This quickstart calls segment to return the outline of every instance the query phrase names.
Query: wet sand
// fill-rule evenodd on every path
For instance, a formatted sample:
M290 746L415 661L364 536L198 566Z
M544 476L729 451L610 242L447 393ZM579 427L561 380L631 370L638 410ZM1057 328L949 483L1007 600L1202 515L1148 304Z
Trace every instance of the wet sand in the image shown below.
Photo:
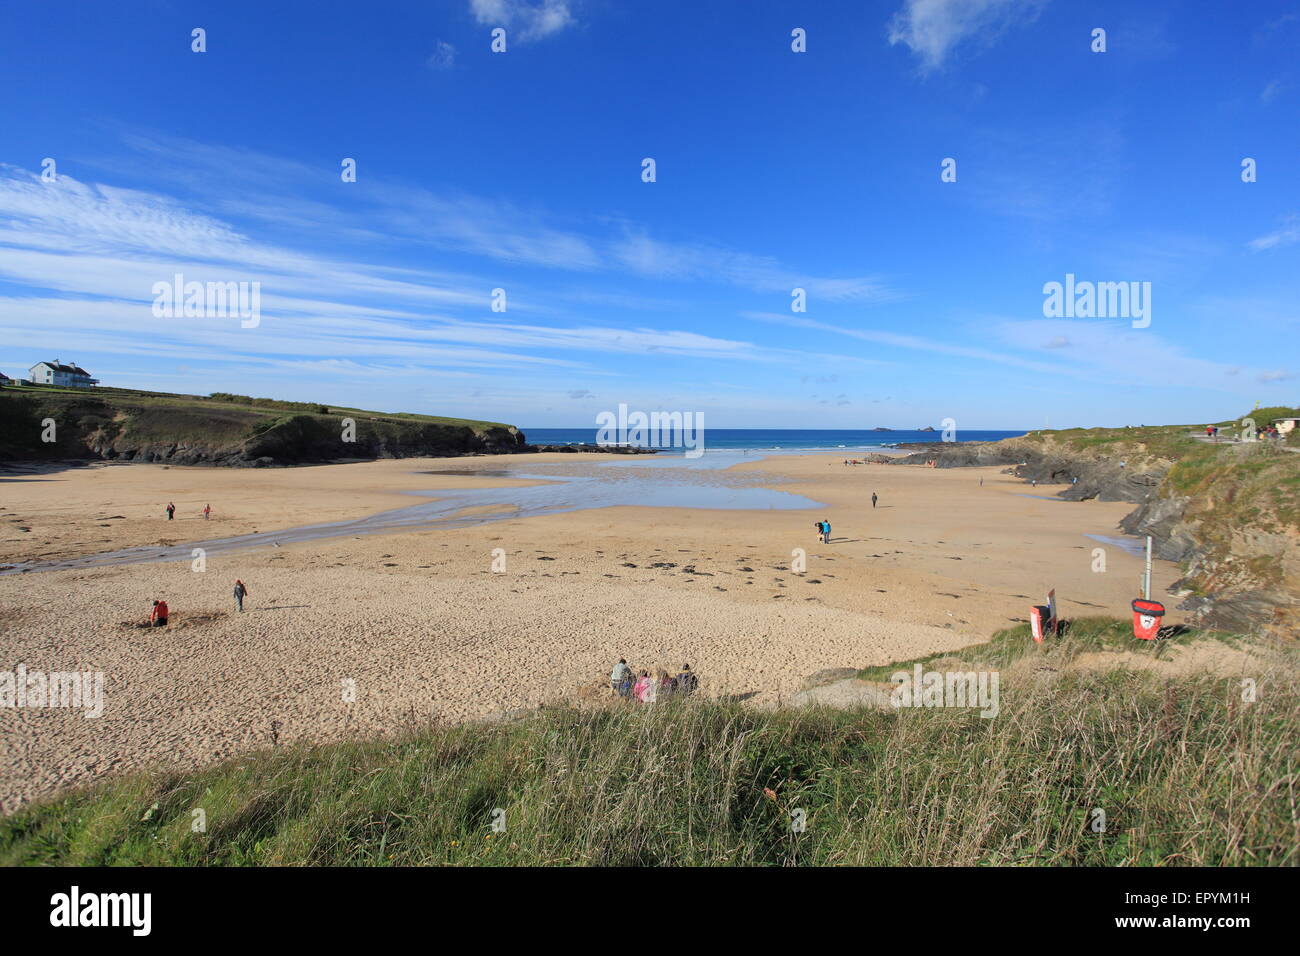
M842 466L842 456L810 455L748 461L711 480L789 491L826 505L816 510L735 511L625 506L501 520L488 524L330 538L209 556L201 573L183 561L0 576L0 669L104 671L105 712L98 720L60 709L0 709L0 808L9 813L23 801L114 771L163 763L189 766L271 743L394 731L429 719L461 721L591 692L620 656L639 667L676 669L688 661L701 675L703 693L774 704L794 694L807 674L825 668L879 664L979 642L1027 613L1054 586L1062 616L1127 615L1142 561L1116 547L1105 547L1106 572L1095 572L1092 534L1111 535L1130 504L1051 501L993 468L940 470L888 465ZM66 557L351 519L413 503L406 491L531 483L475 473L544 466L576 474L603 474L607 455L539 455L507 458L384 461L294 469L240 470L117 464L0 479L0 563ZM166 630L141 628L153 597L167 598L173 622ZM1179 575L1176 566L1159 561L1153 581L1158 594ZM245 612L237 614L230 591L236 576L249 586ZM833 522L832 543L820 544L811 525L822 516ZM795 548L806 550L806 573L790 570ZM179 518L168 523L161 508L175 500ZM630 476L658 470L620 463ZM214 518L205 524L198 512L210 501Z

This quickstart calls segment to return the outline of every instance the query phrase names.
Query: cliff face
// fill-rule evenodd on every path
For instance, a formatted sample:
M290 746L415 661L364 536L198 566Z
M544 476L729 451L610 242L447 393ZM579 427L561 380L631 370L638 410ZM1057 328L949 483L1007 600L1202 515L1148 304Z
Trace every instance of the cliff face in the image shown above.
M1300 455L1264 444L1198 445L1166 430L1151 437L1138 430L1093 441L1059 439L1050 433L986 444L937 444L894 461L900 464L922 464L933 459L938 467L1001 465L1020 478L1045 484L1071 483L1056 494L1066 500L1128 501L1138 506L1121 521L1120 529L1132 535L1151 535L1156 556L1183 564L1186 574L1170 589L1181 610L1189 611L1198 625L1241 633L1266 633L1289 637L1300 635L1300 525L1295 506L1296 487L1300 484Z
M320 409L315 413L259 408L188 397L136 398L90 392L84 395L7 389L0 392L0 460L63 459L96 459L242 467L260 467L353 459L514 453L527 450L525 436L513 426L411 416L387 416L347 410ZM350 418L355 424L347 431L344 420Z

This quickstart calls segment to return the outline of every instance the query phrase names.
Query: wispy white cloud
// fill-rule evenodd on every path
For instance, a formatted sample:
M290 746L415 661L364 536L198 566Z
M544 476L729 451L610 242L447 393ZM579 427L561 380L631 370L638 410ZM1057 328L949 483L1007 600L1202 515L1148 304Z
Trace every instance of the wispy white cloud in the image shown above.
M559 32L575 23L567 0L470 0L471 11L479 23L493 27L503 27L518 31L518 39L525 42L544 38Z
M1246 388L1242 373L1257 383L1279 382L1291 376L1286 370L1251 368L1196 357L1189 354L1175 341L1164 337L1150 329L1135 330L1128 324L1108 321L1031 320L994 322L990 326L991 335L1022 354L1050 356L1060 361L1064 369L1098 383L1118 386L1133 385L1136 361L1161 371L1148 381L1154 385L1175 388L1191 386L1240 393Z
M965 42L980 42L989 45L1008 28L1032 22L1038 15L1045 0L905 0L902 8L897 11L888 26L889 42L893 45L904 43L920 58L922 67L926 72L939 69L953 50Z
M334 258L261 242L217 218L192 210L171 197L84 183L67 176L48 184L32 172L0 167L0 281L31 292L0 299L6 347L39 349L53 336L91 352L158 357L168 362L222 360L298 369L298 362L341 358L364 364L400 364L442 369L584 369L589 374L607 374L595 356L617 354L805 365L812 360L866 364L852 357L819 355L678 329L623 328L571 316L563 325L518 320L530 311L512 298L510 318L488 312L488 278ZM263 321L250 331L227 319L165 319L152 314L153 287L180 272L188 281L259 282ZM602 258L592 268L610 267Z
M505 263L568 271L620 273L653 278L724 283L762 292L785 292L799 286L818 298L864 302L892 301L903 296L878 276L826 276L807 273L773 258L704 241L670 241L651 236L643 224L602 217L560 216L537 206L458 192L442 192L371 178L362 170L357 192L344 207L294 195L289 186L297 184L300 190L337 187L337 172L279 157L159 135L145 137L128 132L125 142L149 155L155 174L183 187L222 212L273 225L315 232L325 223L344 237L367 242L410 242Z
M1300 240L1300 216L1292 215L1287 218L1282 226L1272 232L1249 241L1247 245L1255 252L1291 244Z
M444 41L438 41L434 50L426 61L430 68L436 70L448 70L454 66L457 52L456 47L451 43Z
M1162 374L1153 383L1182 388L1189 383L1218 390L1241 391L1241 367L1192 357L1177 345L1148 330L1137 330L1113 322L1050 320L1015 321L992 319L980 323L1004 349L962 345L946 335L923 337L870 328L858 328L828 323L800 316L777 313L745 312L743 318L831 333L890 347L974 359L982 363L1015 367L1058 378L1064 376L1117 386L1133 383L1135 354L1157 364ZM1260 383L1284 381L1292 374L1285 370L1247 369L1249 377Z

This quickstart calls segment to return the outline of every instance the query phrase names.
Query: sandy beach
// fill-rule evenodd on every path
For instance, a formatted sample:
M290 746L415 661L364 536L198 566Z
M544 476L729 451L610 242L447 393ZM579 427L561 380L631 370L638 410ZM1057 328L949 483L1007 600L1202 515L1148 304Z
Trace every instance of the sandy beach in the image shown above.
M1054 586L1061 616L1126 615L1141 572L1141 559L1085 535L1111 535L1131 504L1051 500L1052 487L1031 488L993 468L939 469L881 464L845 467L841 455L799 455L748 461L697 480L741 483L806 496L824 508L770 511L621 506L518 518L498 504L477 506L492 523L331 538L208 556L202 573L189 560L0 575L0 670L104 672L104 716L87 719L79 710L0 709L0 809L10 813L23 802L110 772L158 764L194 765L272 743L390 732L427 720L460 721L595 693L619 656L639 668L695 668L708 696L737 695L762 707L786 699L820 668L868 666L980 642L1027 614ZM0 477L0 565L92 555L121 548L176 544L356 518L413 504L409 491L536 485L499 472L545 470L609 480L671 481L664 469L623 461L615 479L605 456L560 454L462 459L403 459L288 469L245 470L110 464ZM165 630L140 627L157 597L168 600L173 622ZM1179 576L1177 567L1158 561L1152 585L1158 595ZM249 587L245 611L237 614L230 588L238 577ZM812 522L824 516L834 525L831 544L818 542ZM806 549L806 573L790 570L796 548ZM1093 548L1105 546L1106 571L1095 572ZM494 548L505 552L504 570L493 571ZM179 517L169 523L162 509L173 500Z

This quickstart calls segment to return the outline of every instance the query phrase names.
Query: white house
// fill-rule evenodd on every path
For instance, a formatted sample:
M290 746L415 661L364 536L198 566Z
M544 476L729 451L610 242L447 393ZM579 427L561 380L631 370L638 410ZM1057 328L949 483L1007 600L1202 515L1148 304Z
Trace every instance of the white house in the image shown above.
M41 362L29 368L29 380L36 384L46 384L60 386L87 387L98 384L98 380L90 377L89 373L76 365L62 364L57 359L52 362Z

